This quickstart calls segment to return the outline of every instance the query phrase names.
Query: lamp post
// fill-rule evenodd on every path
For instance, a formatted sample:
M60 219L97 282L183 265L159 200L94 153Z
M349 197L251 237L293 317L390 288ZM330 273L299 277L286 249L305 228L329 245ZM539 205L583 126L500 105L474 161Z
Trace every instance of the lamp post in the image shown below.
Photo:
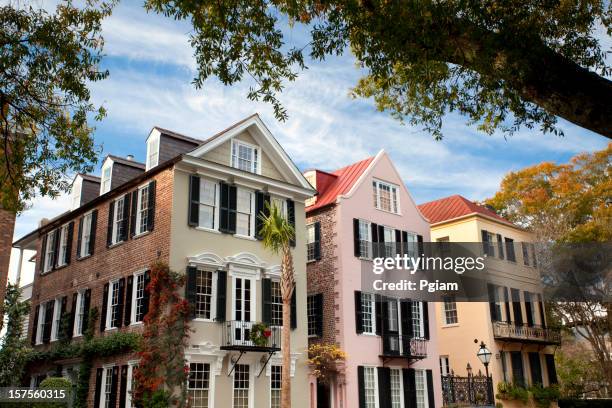
M488 403L492 403L493 399L492 378L489 377L488 367L492 354L487 348L484 342L485 341L481 341L480 348L477 353L477 356L483 364L485 368L487 388L487 395Z

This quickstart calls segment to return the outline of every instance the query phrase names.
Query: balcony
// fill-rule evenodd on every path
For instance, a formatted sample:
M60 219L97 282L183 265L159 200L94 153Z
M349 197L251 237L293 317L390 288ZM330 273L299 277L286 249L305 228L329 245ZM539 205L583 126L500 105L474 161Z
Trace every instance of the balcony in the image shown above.
M518 324L502 322L493 322L493 332L495 340L520 342L527 343L534 343L546 345L561 345L561 334L558 329L546 328L539 326L518 325Z
M257 336L253 336L253 328L258 329L258 323L247 321L228 321L223 323L222 340L220 347L221 350L232 350L244 352L261 352L272 353L280 350L281 342L281 328L275 326L269 327L263 332L260 331Z
M380 356L384 359L404 358L411 360L419 360L427 357L427 340L423 338L418 338L396 334L391 334L387 333L382 336L382 348Z

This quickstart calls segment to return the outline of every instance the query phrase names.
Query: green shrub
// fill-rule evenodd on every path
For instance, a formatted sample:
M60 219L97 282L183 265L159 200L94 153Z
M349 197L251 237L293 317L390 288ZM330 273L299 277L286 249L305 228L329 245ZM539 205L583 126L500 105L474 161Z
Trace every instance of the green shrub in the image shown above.
M558 386L554 385L548 387L544 387L540 384L537 385L530 387L529 391L531 392L533 399L535 403L538 408L548 408L553 401L558 401L560 394Z
M48 377L42 381L40 385L40 389L61 389L66 390L67 394L71 392L72 384L68 379L60 377ZM67 407L69 403L57 402L39 402L34 404L33 403L33 408L60 408Z
M500 382L497 386L498 391L497 398L503 400L515 400L520 401L525 405L529 399L529 391L523 387L514 383Z

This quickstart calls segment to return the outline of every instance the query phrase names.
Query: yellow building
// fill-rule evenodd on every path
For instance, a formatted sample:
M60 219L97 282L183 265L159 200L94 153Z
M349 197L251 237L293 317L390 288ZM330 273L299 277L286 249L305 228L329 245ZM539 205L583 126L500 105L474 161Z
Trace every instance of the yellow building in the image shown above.
M557 382L553 356L556 347L560 342L560 332L547 328L540 281L532 234L506 220L487 208L476 204L461 196L456 195L420 205L420 210L431 224L431 242L482 242L482 252L487 255L487 266L489 274L488 288L489 302L455 302L451 296L436 305L436 315L439 345L441 375L453 374L466 377L469 363L473 374L486 371L476 355L480 343L484 342L492 354L488 369L493 378L494 393L497 393L499 382L505 382L519 384L525 387L537 384L547 386ZM506 406L520 406L514 401L497 401Z

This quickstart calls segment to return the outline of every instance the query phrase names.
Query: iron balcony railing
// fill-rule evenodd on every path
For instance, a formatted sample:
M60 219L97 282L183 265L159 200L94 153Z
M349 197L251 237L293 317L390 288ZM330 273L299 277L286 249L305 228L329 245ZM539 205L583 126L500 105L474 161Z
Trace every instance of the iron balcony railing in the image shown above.
M223 323L221 349L226 350L259 351L269 352L272 351L279 351L281 347L281 328L276 326L270 326L265 328L265 330L259 330L254 333L254 326L260 324L256 322L244 321L227 321Z
M427 357L427 340L423 338L418 338L396 334L391 334L387 333L382 336L382 348L381 355L384 357L400 357L414 359L421 359Z
M506 340L527 342L547 344L555 344L557 345L561 343L561 334L559 329L547 328L535 325L531 326L524 324L520 324L501 322L493 322L493 328L494 338L501 340Z

